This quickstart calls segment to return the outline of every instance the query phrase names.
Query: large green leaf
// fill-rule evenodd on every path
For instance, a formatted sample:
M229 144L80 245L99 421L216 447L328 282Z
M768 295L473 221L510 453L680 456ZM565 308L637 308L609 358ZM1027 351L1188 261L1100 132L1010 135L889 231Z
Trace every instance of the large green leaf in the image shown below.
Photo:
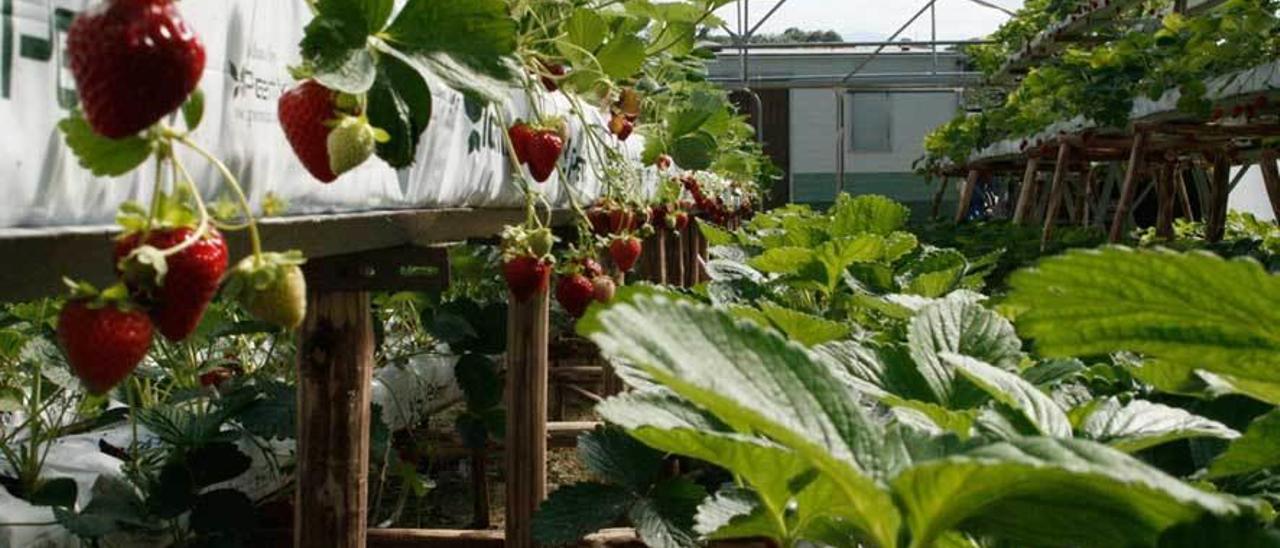
M1122 451L1131 453L1175 440L1202 437L1233 439L1241 436L1238 432L1216 421L1189 413L1185 410L1135 399L1124 405L1115 397L1096 402L1080 424L1078 430L1082 436L1107 444Z
M1233 442L1209 467L1209 477L1217 478L1253 472L1262 469L1280 466L1280 409L1276 409L1254 420L1246 430L1243 436Z
M882 428L861 409L856 392L801 348L774 333L747 322L738 322L725 312L659 295L643 295L601 311L592 323L579 323L580 332L594 341L617 368L637 368L740 432L760 433L796 451L835 482L850 500L847 510L851 523L882 546L893 546L898 526L894 505L873 479L888 466L882 460Z
M586 482L561 487L552 493L539 507L532 524L534 538L539 542L549 544L565 544L577 542L586 535L616 524L638 498L623 486Z
M929 461L910 468L892 482L899 502L908 510L907 519L913 538L912 546L927 547L944 532L957 529L978 534L992 534L1023 544L1041 546L1152 546L1164 529L1211 514L1227 516L1252 513L1256 509L1234 498L1203 492L1112 448L1082 440L1043 438L1026 438L979 448L963 455Z
M606 75L616 79L622 79L629 78L640 70L644 63L646 57L645 42L639 38L631 35L620 35L613 38L595 55ZM679 163L682 167L686 167L684 163Z
M152 144L149 140L136 136L119 139L109 139L96 134L81 113L77 110L72 112L68 117L59 122L58 127L64 134L68 146L79 160L80 165L96 176L118 176L126 174L146 161L153 149Z
M694 530L694 519L699 506L707 496L706 489L687 478L678 476L664 480L653 487L642 500L638 501L631 509L629 516L641 540L648 546L659 548L694 548L698 546Z
M432 110L432 94L421 73L414 67L396 55L384 55L378 64L377 77L368 93L368 118L373 125L387 132L390 138L386 143L377 143L377 155L395 168L407 167L414 162L420 138L429 123Z
M797 272L806 264L813 260L814 254L813 250L805 247L793 247L788 246L768 249L763 253L749 260L749 264L761 272L780 274L791 274Z
M949 353L943 353L939 356L946 365L950 366L997 401L1011 408L1030 423L1042 435L1060 437L1072 437L1071 423L1066 414L1050 397L1035 386L1015 374L967 356Z
M629 488L636 491L642 491L649 488L659 478L663 464L663 454L652 449L637 441L619 429L604 427L580 435L578 442L578 453L581 460L597 477Z
M1021 343L1012 325L1002 317L978 304L962 294L952 296L924 307L911 321L908 327L908 339L911 355L933 392L936 402L952 407L963 407L977 403L979 394L967 385L957 382L955 369L941 360L940 354L949 352L971 357L1005 370L1016 370L1021 359Z
M898 345L885 345L867 342L841 341L822 345L814 349L814 356L834 369L850 376L852 384L861 391L878 398L890 394L908 399L926 401L932 399L932 393L929 385L921 375L905 348Z
M901 229L905 224L911 212L904 206L891 199L876 195L865 195L854 197L847 194L840 194L831 210L832 219L831 234L836 237L846 237L870 232L874 234L887 235Z
M384 33L388 42L410 53L444 53L472 68L494 76L502 77L510 73L501 58L514 52L516 47L516 22L508 13L507 3L503 0L470 0L463 2L452 0L409 0Z
M764 316L778 329L785 334L792 340L806 346L813 346L830 342L847 337L850 333L850 325L808 314L770 303L765 303L760 306Z
M695 519L695 531L711 540L759 538L785 538L787 533L759 502L756 494L748 489L729 486L722 489L699 506Z
M1184 254L1113 247L1095 251L1078 251L1044 261L1038 268L1017 273L1011 280L1010 304L1027 309L1016 320L1025 335L1034 338L1039 352L1053 356L1087 355L1126 350L1141 352L1164 361L1257 383L1280 384L1280 295L1280 278L1267 273L1258 263L1246 260L1227 261L1201 252Z

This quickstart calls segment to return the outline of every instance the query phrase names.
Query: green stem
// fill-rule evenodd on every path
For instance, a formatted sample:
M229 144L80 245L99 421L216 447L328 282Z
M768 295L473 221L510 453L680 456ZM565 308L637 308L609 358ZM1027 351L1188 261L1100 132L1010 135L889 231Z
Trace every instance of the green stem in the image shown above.
M185 136L177 135L177 140L203 157L215 166L221 174L226 184L232 191L246 215L253 253L256 261L261 262L263 252L262 249L260 235L256 220L248 201L237 179L225 164L205 149Z
M153 194L150 205L148 216L144 230L140 239L141 242L146 242L151 232L160 210L165 156L159 153L156 158L155 180L153 188Z

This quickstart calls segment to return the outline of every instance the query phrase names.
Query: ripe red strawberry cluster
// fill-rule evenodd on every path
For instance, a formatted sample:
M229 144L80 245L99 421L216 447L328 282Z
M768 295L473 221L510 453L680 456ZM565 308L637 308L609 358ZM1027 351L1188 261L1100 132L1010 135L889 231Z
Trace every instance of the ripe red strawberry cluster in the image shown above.
M578 319L584 314L592 302L604 303L612 300L616 292L616 283L593 258L582 258L571 263L568 269L559 278L556 289L556 299L569 315Z
M722 196L708 196L705 192L697 178L691 175L684 175L680 180L684 188L693 197L694 205L702 218L709 220L718 225L727 226L740 220L750 218L754 211L753 205L748 197L742 197L736 207L729 207Z
M541 125L530 125L524 122L517 122L507 131L518 162L523 165L527 165L534 180L540 183L547 181L554 172L558 161L564 151L565 141L563 126L557 124Z

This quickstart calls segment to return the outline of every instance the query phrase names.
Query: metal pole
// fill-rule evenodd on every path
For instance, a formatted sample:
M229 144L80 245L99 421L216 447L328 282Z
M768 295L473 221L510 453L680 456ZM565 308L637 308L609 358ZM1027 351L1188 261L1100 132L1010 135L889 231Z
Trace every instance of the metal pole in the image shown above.
M931 21L931 44L933 67L933 73L936 77L939 69L939 62L937 42L937 27L936 6L936 2L930 3Z
M877 48L870 57L865 60L852 71L846 75L843 81L847 81L864 68L872 61L877 58L887 45L891 43L895 40L912 24L917 20L936 3L936 0L931 0L917 12L903 25L882 45Z
M836 184L837 196L845 192L845 154L846 132L844 90L840 88L832 88L836 106L836 175L837 179Z
M753 26L747 33L747 37L753 36L765 22L771 18L788 0L779 0L772 9L769 10L764 17Z

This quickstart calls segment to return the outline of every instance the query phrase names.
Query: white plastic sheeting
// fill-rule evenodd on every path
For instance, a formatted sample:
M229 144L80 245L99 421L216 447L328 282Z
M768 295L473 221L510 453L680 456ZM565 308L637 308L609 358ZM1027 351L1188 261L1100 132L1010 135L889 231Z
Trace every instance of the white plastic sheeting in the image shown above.
M242 181L255 208L270 191L288 202L290 215L414 208L465 207L489 208L522 206L524 196L512 181L502 146L502 121L529 117L530 107L523 91L512 89L506 104L484 106L449 88L427 70L422 70L433 92L432 121L422 138L414 166L397 172L376 159L327 186L312 179L293 155L276 120L276 100L293 82L287 67L299 61L297 44L311 15L304 0L200 0L181 3L181 10L205 43L208 59L201 87L206 95L205 121L193 137L225 161ZM119 202L149 199L153 169L142 169L119 179L96 178L80 166L63 142L55 125L74 104L74 82L66 68L65 33L74 14L95 3L90 0L14 0L14 10L0 26L2 43L23 46L0 48L0 147L0 181L4 181L4 199L0 201L0 228L110 225ZM585 152L582 124L566 115L571 127L565 161L579 197L591 198L599 194L601 158ZM182 155L206 198L213 199L223 193L216 171L193 154ZM541 113L568 114L570 105L562 93L539 95ZM612 143L603 114L584 103L591 130ZM555 176L542 187L551 203L558 206L568 204L563 188ZM644 139L635 135L622 148L627 157L638 158Z
M396 431L419 423L430 415L460 400L462 395L453 375L453 369L458 360L456 356L427 355L413 358L403 367L387 366L376 371L372 384L372 401L383 409L382 418L389 429ZM51 447L43 471L46 478L69 477L76 481L78 489L78 504L81 509L92 499L91 488L100 476L122 478L121 461L100 451L99 440L121 448L130 447L132 438L132 425L122 424L108 429L59 438ZM70 532L58 525L33 526L29 525L7 526L3 524L39 524L55 522L51 509L33 506L0 488L0 548L78 548L81 544ZM236 445L253 460L250 469L239 477L209 488L236 488L256 500L276 492L287 480L272 462L287 463L292 461L295 449L294 440L257 440L241 439ZM143 538L135 536L118 535L105 539L104 546L164 546L169 537ZM140 426L138 437L141 444L155 443L155 436Z

